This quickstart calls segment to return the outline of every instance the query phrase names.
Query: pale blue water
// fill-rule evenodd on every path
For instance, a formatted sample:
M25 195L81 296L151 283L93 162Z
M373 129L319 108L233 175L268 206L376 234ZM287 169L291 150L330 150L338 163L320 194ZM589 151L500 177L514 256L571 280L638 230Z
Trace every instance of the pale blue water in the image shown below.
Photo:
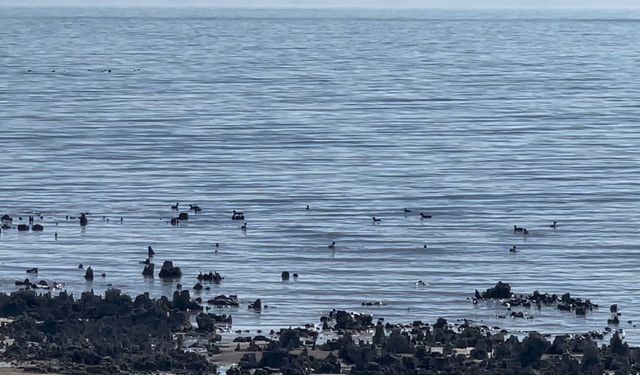
M171 258L185 273L181 283L190 288L199 269L221 271L226 281L201 295L238 294L245 305L259 297L274 308L257 315L244 307L232 310L235 328L269 327L317 322L320 315L334 307L368 312L396 321L472 318L514 329L538 329L552 333L604 328L610 303L620 303L624 321L640 319L638 288L639 249L640 95L640 22L634 13L503 13L178 10L33 10L0 8L0 149L2 153L0 211L18 215L40 210L46 215L44 234L3 231L0 237L0 289L11 290L28 267L40 267L40 278L66 282L68 289L104 291L109 283L130 293L171 294L176 284L144 280L140 273L148 244L157 251L156 264ZM604 306L585 319L551 309L530 312L537 319L524 321L494 319L504 309L472 305L466 298L502 279L519 291L572 292ZM167 225L171 204L198 203L205 211L178 229ZM85 232L64 217L82 211L95 214ZM86 284L77 263L88 265L108 277ZM230 218L232 208L245 211L249 228L245 235ZM529 228L534 234L526 240L512 233L514 223ZM405 207L435 215L430 221L402 212ZM624 323L629 341L640 342L640 331ZM281 282L282 270L300 273L299 281ZM361 308L364 300L385 300L386 307ZM414 283L421 278L432 286L417 290ZM521 251L514 256L506 250L515 243ZM383 218L380 225L371 225L373 215ZM219 254L212 253L214 242L220 242ZM558 230L547 228L556 219ZM326 246L336 240L335 252Z

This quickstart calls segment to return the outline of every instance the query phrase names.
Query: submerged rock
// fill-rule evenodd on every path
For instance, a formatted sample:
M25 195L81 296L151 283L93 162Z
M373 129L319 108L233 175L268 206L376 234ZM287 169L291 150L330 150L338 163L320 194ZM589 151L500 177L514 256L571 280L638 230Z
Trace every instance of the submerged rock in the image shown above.
M164 262L161 269L159 273L159 277L162 278L180 278L182 275L181 269L178 267L174 267L173 262L171 261L164 261Z

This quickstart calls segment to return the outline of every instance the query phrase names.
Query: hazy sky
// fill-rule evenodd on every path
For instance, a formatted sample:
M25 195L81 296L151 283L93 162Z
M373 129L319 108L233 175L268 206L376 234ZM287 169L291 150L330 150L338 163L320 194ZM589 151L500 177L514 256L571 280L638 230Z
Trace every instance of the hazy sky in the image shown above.
M160 6L177 6L246 7L263 8L276 7L317 8L334 7L383 8L523 8L532 8L555 9L559 8L588 9L640 9L640 0L0 0L0 5L35 6Z

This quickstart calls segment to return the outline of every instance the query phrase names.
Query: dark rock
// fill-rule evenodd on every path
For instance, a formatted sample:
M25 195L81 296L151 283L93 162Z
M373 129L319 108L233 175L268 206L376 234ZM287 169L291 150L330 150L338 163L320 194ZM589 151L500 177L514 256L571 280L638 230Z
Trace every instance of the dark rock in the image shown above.
M282 348L286 348L289 350L297 348L301 345L300 334L299 330L291 329L281 329L279 337L279 346Z
M376 326L375 333L372 339L374 344L378 345L382 345L385 344L386 340L385 332L382 323L379 322Z
M33 224L31 228L32 230L33 231L42 231L44 230L44 226L40 224L34 224L34 226Z
M217 284L218 284L224 279L219 273L215 272L211 272L207 274L198 273L200 274L197 277L198 280L201 281L211 282Z
M91 266L87 267L84 278L88 281L92 281L94 278L94 274Z
M183 311L190 310L203 310L196 302L191 300L189 290L184 290L182 291L175 291L173 294L172 305L175 309Z
M543 336L536 332L531 332L522 342L518 358L522 366L530 366L539 361L543 354L547 352L547 351L551 345Z
M249 308L257 311L261 311L262 309L262 304L260 299L256 299L253 303L248 306Z
M219 307L238 307L240 303L238 297L235 295L226 296L224 295L219 295L214 298L207 301L210 304Z
M162 278L179 278L183 275L179 267L174 267L172 261L164 261L164 262L161 269L159 273L159 277Z
M511 288L509 284L500 281L492 288L488 288L485 292L481 293L480 298L487 299L496 299L511 298Z
M187 221L189 218L189 214L185 212L183 212L178 215L178 220L183 221Z
M144 275L146 277L153 277L154 275L154 264L152 263L148 263L150 264L145 265L144 270L143 268L142 275Z
M412 353L413 349L410 339L408 335L404 334L398 329L392 330L392 331L387 339L387 343L385 347L388 352L396 354L405 353Z
M288 271L283 271L281 275L282 280L288 280L290 279L290 275Z

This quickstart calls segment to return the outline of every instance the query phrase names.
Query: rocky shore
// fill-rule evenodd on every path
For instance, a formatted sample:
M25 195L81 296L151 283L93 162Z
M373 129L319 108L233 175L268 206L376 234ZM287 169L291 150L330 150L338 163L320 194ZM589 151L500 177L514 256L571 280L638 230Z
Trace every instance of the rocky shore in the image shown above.
M132 298L112 288L102 296L84 292L78 299L64 292L54 296L24 289L10 294L0 294L0 359L23 369L44 373L79 374L136 374L140 373L213 374L222 363L227 374L301 374L324 373L380 374L598 374L606 373L635 374L640 372L640 348L629 347L615 331L607 343L602 344L590 333L550 337L533 331L521 339L495 327L479 326L467 321L451 323L441 318L432 324L417 321L406 325L389 324L370 315L336 310L321 318L319 324L310 324L301 328L288 328L265 335L237 337L230 343L223 342L220 332L231 325L232 317L204 312L201 300L191 298L188 291L176 291L172 298L151 299L146 293ZM476 294L477 298L501 298L505 301L521 300L499 283L495 288ZM585 301L559 297L543 297L534 293L530 298L563 304L584 306Z

